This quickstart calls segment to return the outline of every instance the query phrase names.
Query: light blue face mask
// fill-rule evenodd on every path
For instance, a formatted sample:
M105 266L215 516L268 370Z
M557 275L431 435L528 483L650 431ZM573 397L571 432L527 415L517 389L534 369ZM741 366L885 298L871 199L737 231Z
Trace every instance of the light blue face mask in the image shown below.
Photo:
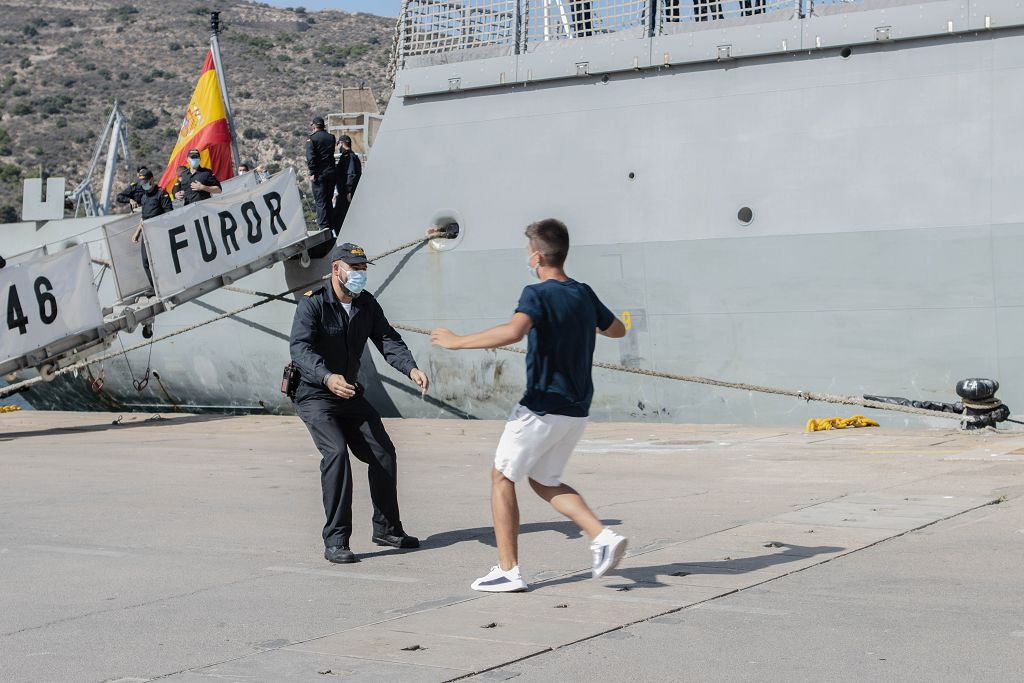
M357 270L348 271L346 281L343 286L353 295L359 295L364 289L367 282L367 276L365 271Z
M536 256L541 252L534 252L528 257L527 268L528 272L536 279L540 279L539 268L539 261L537 266L529 265L535 255Z
M200 167L200 159L193 158L189 158L188 161L189 167L194 170Z
M147 192L151 190L153 186L152 184L147 182L143 182L141 186L142 186L143 190Z

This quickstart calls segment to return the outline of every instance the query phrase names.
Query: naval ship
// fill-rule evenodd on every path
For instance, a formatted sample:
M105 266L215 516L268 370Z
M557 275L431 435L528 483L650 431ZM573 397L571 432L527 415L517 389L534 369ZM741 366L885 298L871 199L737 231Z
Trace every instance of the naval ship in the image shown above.
M376 262L368 281L393 323L466 332L508 320L528 279L523 231L529 222L552 215L568 223L573 242L566 270L591 286L630 328L623 340L598 339L595 358L625 366L805 390L947 401L961 377L990 376L1003 380L1002 399L1012 406L1024 400L1018 332L1024 331L1024 286L1018 261L1024 241L1024 209L1013 200L1024 179L1024 129L1019 120L1024 89L1024 5L1006 0L854 0L408 0L402 4L395 44L395 88L341 236L375 254L415 237L431 226L458 224L456 239L435 240ZM37 408L178 410L291 411L278 389L294 305L279 301L91 368L106 375L100 392L84 373L35 386L22 396ZM524 384L523 357L503 351L449 352L431 347L426 336L407 332L405 338L433 386L425 398L371 351L361 379L383 414L417 417L501 418L517 400ZM796 424L835 410L786 398L597 369L592 417L604 420ZM245 303L244 294L219 289L157 317L153 331L159 335ZM293 259L256 272L238 284L254 291L281 292L329 269L317 259L307 269ZM73 242L59 221L0 228L24 248ZM131 379L149 365L162 379L137 392ZM877 415L884 423L903 424L918 417ZM142 339L137 331L116 342L129 347Z

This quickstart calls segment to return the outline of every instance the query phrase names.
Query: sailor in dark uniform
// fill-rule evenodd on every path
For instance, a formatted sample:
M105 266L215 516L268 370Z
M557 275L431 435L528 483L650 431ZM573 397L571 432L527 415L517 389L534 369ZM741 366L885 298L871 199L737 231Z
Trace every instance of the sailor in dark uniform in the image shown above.
M153 174L147 167L139 167L137 174L137 181L132 183L116 196L116 201L123 204L127 203L131 204L133 209L137 207L141 208L141 216L143 220L158 216L171 211L173 207L169 196L154 180ZM151 287L153 282L147 250L142 238L142 225L141 222L131 236L132 243L141 243L141 252L144 270Z
M214 194L220 194L222 190L221 185L211 169L201 166L199 149L191 149L187 156L188 169L180 174L178 180L173 189L175 198L184 200L184 204L187 205L210 198Z
M338 139L340 153L336 163L337 200L335 207L335 225L336 231L342 227L349 207L351 203L362 173L362 165L359 156L352 149L352 139L347 135L341 135Z
M378 545L406 548L419 548L419 540L405 533L398 511L396 451L375 408L364 398L362 388L356 381L367 339L372 341L387 362L418 385L423 393L428 389L428 377L419 370L405 342L390 325L378 301L365 290L367 261L364 250L347 242L334 248L330 254L331 274L330 283L299 298L290 338L291 361L300 369L301 378L294 397L296 409L322 455L321 480L326 522L323 531L326 559L339 564L358 561L348 546L351 534L352 472L347 450L367 464L370 492L374 510L372 541Z
M336 142L334 135L326 132L324 118L315 116L310 125L312 135L307 139L306 150L307 169L311 180L311 187L315 206L316 220L319 229L337 228L333 200L336 184L336 174L334 152Z

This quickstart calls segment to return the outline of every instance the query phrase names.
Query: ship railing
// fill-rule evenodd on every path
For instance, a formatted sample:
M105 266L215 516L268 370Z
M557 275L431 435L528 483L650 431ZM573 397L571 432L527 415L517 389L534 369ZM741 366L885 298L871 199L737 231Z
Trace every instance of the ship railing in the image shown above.
M658 24L656 33L663 35L703 28L712 24L717 27L721 27L732 24L756 23L773 19L790 19L800 14L808 0L657 0L658 10Z
M540 45L555 40L569 40L614 34L618 37L642 37L648 34L651 26L650 20L653 4L650 0L521 0L523 35L521 45L528 51Z
M907 0L403 0L399 25L397 65L402 68L439 64L533 52L548 43L611 36L621 38L665 35L738 25L776 21L905 3Z
M511 54L517 50L519 27L519 0L404 0L401 11L399 53L400 64L413 66L421 64L437 63L437 55L460 54L462 60Z

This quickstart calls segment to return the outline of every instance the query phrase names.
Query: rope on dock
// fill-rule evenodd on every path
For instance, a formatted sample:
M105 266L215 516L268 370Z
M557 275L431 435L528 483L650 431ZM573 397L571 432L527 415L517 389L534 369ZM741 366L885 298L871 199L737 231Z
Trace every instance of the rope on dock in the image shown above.
M276 300L280 300L287 295L316 286L330 277L330 273L315 280L277 294L258 294L245 289L242 293L251 293L262 297L259 301L219 314L210 318L174 331L119 350L82 360L54 371L45 380L42 375L0 388L0 398L17 393L42 382L51 380L63 375L75 372L91 365L105 361L154 344L195 330L218 321L235 316ZM440 230L430 230L425 236L409 241L374 257L368 260L375 261L395 253L437 238L442 234Z
M813 401L845 405L850 405L911 414L929 417L936 417L972 423L978 421L977 416L936 411L869 400L862 397L804 391L722 380L698 376L685 375L642 368L637 368L601 361L593 361L592 367L645 376L746 391L798 398L808 402ZM406 325L392 323L396 329L429 336L432 330ZM496 349L526 355L526 349L512 346L503 346Z
M980 422L982 417L931 410L870 400L863 397L797 390L753 384L632 367L601 361L593 361L593 367L631 374L758 393L790 397L799 399L833 404L857 406L934 418L955 420L963 424ZM330 277L330 273L313 281L277 294L268 294L236 287L227 287L232 291L262 297L258 301L220 314L194 324L126 348L122 351L112 352L81 361L54 371L51 378L74 372L78 370L186 333L221 320L241 314L270 302L283 300L288 295L317 285ZM424 236L399 245L370 259L374 261L442 236L445 231L433 228ZM0 388L0 398L19 392L43 381L44 377L40 376ZM432 330L403 324L391 324L394 328L430 337ZM511 346L503 346L496 349L525 355L527 349Z

